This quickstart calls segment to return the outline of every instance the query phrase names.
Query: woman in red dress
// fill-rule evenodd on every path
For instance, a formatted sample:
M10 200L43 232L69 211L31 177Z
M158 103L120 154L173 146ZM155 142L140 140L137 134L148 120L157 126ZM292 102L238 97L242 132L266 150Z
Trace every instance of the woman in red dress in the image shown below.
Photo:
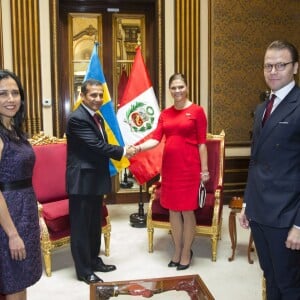
M196 222L194 212L198 207L198 190L201 179L204 183L209 180L209 175L207 163L206 133L207 129L207 120L203 108L191 102L187 97L187 84L184 74L176 73L169 78L169 89L174 101L174 105L162 111L160 115L157 127L150 139L136 147L137 152L144 151L154 147L162 140L164 135L166 139L162 161L161 180L161 205L169 210L170 214L170 220L175 249L172 259L168 265L170 267L175 267L179 270L183 270L189 267L193 254L191 248L194 237Z

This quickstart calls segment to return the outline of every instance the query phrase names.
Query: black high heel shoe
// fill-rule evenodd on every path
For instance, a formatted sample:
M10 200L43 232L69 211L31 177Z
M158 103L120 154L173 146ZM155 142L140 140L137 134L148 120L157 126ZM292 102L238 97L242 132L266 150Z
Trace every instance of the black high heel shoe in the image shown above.
M191 261L193 256L193 252L191 249L190 254L190 260L189 264L185 265L183 265L179 263L177 266L177 270L184 270L188 269L191 263Z
M179 263L180 262L175 262L171 260L168 265L168 267L178 267Z

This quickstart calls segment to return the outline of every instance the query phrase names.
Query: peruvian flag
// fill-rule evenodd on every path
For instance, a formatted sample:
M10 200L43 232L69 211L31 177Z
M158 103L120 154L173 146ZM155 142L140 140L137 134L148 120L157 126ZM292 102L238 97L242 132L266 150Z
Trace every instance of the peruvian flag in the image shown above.
M136 54L134 61L128 80L117 114L117 118L124 142L128 145L137 145L152 137L151 134L156 128L160 112L156 97L142 56L140 47L137 47ZM130 164L129 169L139 184L143 184L151 179L160 173L161 167L162 153L164 144L162 141L159 145L152 149L137 154L130 159Z

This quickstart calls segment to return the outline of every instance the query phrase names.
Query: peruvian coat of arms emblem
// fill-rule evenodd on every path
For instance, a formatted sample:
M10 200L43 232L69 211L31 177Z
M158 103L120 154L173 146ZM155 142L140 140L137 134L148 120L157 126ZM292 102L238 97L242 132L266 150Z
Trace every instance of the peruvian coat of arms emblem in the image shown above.
M130 127L133 132L145 132L152 129L155 118L154 113L154 108L142 102L140 102L136 101L126 112L126 119L125 121Z

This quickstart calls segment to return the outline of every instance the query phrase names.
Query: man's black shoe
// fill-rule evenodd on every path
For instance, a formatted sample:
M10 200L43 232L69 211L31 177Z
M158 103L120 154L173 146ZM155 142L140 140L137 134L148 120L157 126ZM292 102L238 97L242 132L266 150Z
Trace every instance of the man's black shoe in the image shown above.
M98 256L96 264L93 267L93 271L102 272L110 272L116 270L116 266L114 265L108 265L104 264L101 258L99 257Z
M99 282L103 282L104 281L95 274L89 274L91 275L82 276L78 276L78 279L79 281L83 281L88 284L91 284Z

